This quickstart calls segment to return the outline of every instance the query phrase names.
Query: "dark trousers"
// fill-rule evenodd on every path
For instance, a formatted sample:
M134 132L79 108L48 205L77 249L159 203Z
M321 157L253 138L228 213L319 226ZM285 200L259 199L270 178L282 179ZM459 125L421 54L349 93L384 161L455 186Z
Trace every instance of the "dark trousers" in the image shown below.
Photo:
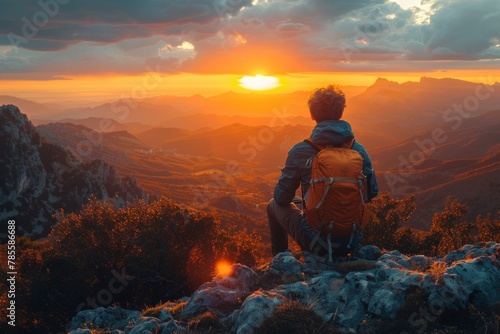
M272 198L267 207L268 220L271 237L271 247L273 256L288 249L288 235L291 235L294 240L295 240L302 250L309 251L310 238L307 236L300 210L293 202L286 206L280 206Z

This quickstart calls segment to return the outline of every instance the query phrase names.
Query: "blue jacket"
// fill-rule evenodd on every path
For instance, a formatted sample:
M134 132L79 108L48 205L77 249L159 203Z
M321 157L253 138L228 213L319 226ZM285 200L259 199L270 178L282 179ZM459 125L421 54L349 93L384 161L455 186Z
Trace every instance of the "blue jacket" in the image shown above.
M311 168L306 166L307 161L317 153L316 149L306 142L299 142L290 149L286 162L274 191L274 199L278 205L284 206L289 205L295 195L296 190L301 185L304 195L309 187L309 183L311 176ZM350 141L354 136L350 124L342 120L328 120L317 123L310 136L313 142L319 145L334 145L339 146L346 142ZM351 147L363 156L363 173L367 176L368 192L368 202L378 194L378 186L376 180L375 173L372 168L371 159L363 146L357 142Z

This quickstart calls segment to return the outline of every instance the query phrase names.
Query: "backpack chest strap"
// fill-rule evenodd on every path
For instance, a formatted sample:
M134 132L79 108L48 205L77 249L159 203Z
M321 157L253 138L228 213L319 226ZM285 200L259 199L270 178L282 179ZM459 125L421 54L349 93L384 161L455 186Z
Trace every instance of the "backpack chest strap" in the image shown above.
M334 182L347 182L357 184L359 183L359 180L357 179L345 177L331 177L329 178L325 177L321 177L323 178L311 179L310 184L312 185L316 183L327 183L331 184Z

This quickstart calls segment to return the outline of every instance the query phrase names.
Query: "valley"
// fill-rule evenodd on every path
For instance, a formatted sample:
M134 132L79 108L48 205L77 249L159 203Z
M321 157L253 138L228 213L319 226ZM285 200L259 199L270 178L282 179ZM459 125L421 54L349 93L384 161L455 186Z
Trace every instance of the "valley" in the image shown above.
M98 159L105 161L115 168L120 175L132 175L152 198L164 195L182 204L216 212L222 223L256 231L267 239L266 203L271 197L282 166L292 145L308 137L314 124L307 116L305 105L298 106L308 98L305 91L282 96L229 93L209 98L200 96L186 97L160 97L144 99L122 120L112 113L113 103L82 110L57 110L62 119L44 120L38 117L54 116L34 102L23 102L41 135L49 141L62 147L78 160L85 163ZM417 210L407 226L425 230L429 228L433 213L442 209L448 195L452 195L469 206L468 220L498 209L500 165L499 161L500 111L492 108L500 105L499 84L488 86L448 79L439 80L423 78L420 83L399 84L382 79L363 91L352 88L345 91L352 96L343 118L352 124L357 141L366 147L373 161L381 193L388 190L394 198L416 194ZM470 102L472 96L481 102L476 109L463 113L453 112L454 101ZM480 101L473 93L491 94L490 98ZM438 88L447 93L436 94ZM114 105L125 103L119 100Z

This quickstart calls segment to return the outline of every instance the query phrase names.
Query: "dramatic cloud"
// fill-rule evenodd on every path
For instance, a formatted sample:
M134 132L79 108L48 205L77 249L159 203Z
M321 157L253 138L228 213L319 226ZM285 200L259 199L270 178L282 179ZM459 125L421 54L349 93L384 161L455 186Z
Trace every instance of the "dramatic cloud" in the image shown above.
M184 71L202 73L246 73L250 71L265 70L276 73L307 71L394 71L429 70L460 67L498 66L500 57L500 0L430 0L407 2L400 0L344 0L340 1L322 0L157 0L130 1L120 0L97 1L55 0L3 0L0 15L0 73L51 78L84 73L143 73L148 66L158 67L165 73Z
M83 1L67 0L41 0L37 1L21 0L3 0L2 5L0 31L0 45L15 44L20 47L34 50L51 51L56 51L81 42L88 41L104 43L112 43L131 38L144 38L156 35L176 35L187 32L191 29L196 29L222 18L226 15L237 14L244 6L251 6L251 0L184 0L180 1L162 0L129 1L117 0L87 0Z
M489 50L493 47L498 49L496 42L500 36L500 1L496 0L479 0L475 1L459 0L440 0L433 5L435 12L431 18L429 25L423 28L423 38L425 45L426 51L436 55L437 58L460 58L465 59L474 58L478 59L483 58L484 52Z

